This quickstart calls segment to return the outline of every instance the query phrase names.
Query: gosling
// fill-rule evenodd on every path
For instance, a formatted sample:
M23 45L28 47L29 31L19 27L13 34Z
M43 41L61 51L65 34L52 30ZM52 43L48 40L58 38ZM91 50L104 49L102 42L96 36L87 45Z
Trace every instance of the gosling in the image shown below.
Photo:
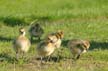
M58 31L54 33L49 34L47 37L48 40L52 41L52 43L58 51L57 52L57 56L58 54L57 58L58 57L56 61L59 61L60 57L60 56L62 53L62 48L59 47L61 47L62 39L64 36L64 35L63 31L59 31L61 30Z
M31 43L34 37L37 38L39 39L37 40L40 40L42 35L43 35L44 31L42 27L41 27L39 23L35 23L37 24L33 24L30 28L29 31L31 39Z
M54 43L53 45L52 41L48 40L44 39L46 40L41 41L36 48L37 48L38 55L41 56L41 62L42 64L43 57L50 57L46 60L49 60L52 53L54 52L55 48Z
M15 39L13 43L13 47L16 53L16 58L18 59L19 58L19 54L24 54L22 56L26 53L27 53L29 49L31 44L30 43L29 39L25 36L26 32L25 34L25 29L24 28L20 28L19 31L19 36Z
M89 50L90 45L89 41L85 40L77 39L73 39L69 41L67 45L68 46L70 50L73 55L74 60L75 59L79 59L81 54L87 52L88 48Z

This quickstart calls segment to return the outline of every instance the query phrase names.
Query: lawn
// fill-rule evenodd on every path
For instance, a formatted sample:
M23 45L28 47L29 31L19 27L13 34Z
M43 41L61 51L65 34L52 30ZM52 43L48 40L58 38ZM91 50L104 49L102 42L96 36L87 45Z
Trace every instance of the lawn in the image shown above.
M108 1L106 0L31 0L0 0L0 71L108 71L108 37L107 39L108 33L108 29L107 31L108 25ZM64 32L64 39L63 37L61 48L63 49L63 53L61 54L61 58L59 62L57 62L51 61L42 65L39 60L36 59L38 55L37 54L36 49L35 49L39 41L34 42L31 47L29 51L26 55L27 58L26 58L24 62L22 59L17 62L15 60L15 53L13 49L12 50L12 45L13 39L15 39L18 35L18 30L21 26L25 27L25 28L27 32L26 36L30 39L30 36L28 32L29 29L31 24L30 23L35 20L39 21L41 26L43 27L45 33L42 37L42 40L49 33L54 32L58 30L63 30ZM83 54L79 60L75 61L71 58L71 54L66 45L68 40L71 39L75 39L73 38L85 39L89 40L91 45L89 50L87 53ZM56 57L57 56L56 51L55 52L52 56Z

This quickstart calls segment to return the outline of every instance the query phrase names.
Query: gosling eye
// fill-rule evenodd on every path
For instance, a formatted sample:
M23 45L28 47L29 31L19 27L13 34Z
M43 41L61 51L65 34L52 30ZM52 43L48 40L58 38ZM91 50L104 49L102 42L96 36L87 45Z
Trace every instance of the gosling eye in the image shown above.
M50 40L49 36L48 39L49 40Z
M51 43L54 43L52 42L54 41L50 40Z
M23 31L20 31L21 34L23 34Z

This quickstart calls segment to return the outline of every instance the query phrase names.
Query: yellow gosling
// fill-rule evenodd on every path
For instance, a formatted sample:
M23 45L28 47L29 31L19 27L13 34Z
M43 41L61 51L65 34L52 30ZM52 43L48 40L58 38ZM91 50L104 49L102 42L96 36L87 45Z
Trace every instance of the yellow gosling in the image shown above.
M50 58L50 55L54 52L55 48L55 47L52 42L48 40L43 40L45 41L42 41L38 44L37 49L38 55L42 56L41 57L41 64L42 62L43 57L49 56Z
M19 57L20 52L22 54L23 52L23 54L27 52L28 52L29 49L31 44L30 43L29 39L25 36L26 32L25 34L25 29L24 28L20 28L19 31L19 36L14 40L13 47L16 53L17 60Z

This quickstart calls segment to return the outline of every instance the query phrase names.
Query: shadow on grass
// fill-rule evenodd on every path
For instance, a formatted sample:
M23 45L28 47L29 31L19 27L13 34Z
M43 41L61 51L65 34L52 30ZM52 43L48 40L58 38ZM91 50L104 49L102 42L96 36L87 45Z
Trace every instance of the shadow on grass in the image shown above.
M39 21L49 21L51 18L52 17L44 16L42 17L34 17Z
M49 61L58 62L64 59L64 57L60 56L54 57L56 56L51 56L49 60L48 59L48 57L44 57L43 60L43 61L47 62L47 60ZM36 58L36 60L41 60L41 58Z
M108 49L108 42L102 42L92 41L91 40L90 45L91 43L90 50L97 49Z
M0 36L0 41L12 41L14 39L5 37Z
M31 22L27 22L31 20L31 21L36 20L42 22L50 20L51 18L46 16L44 17L45 16L41 17L37 17L32 15L28 17L18 18L9 16L5 17L1 17L0 20L1 21L5 24L4 25L15 27L13 26L23 26L31 24L29 23Z
M30 40L32 45L33 44L37 44L41 42L42 40L43 42L43 39L33 38L34 39Z
M63 40L62 42L62 46L67 48L67 44L69 40Z
M16 60L17 62L16 58L12 57L9 55L5 53L1 53L0 56L0 62L2 62L6 61L10 63L14 63Z
M4 23L4 24L8 26L13 26L11 27L18 25L25 25L25 21L24 21L21 19L10 17L6 17L6 19L5 17L3 21Z
M90 50L97 49L108 49L108 42L100 42L94 41L90 41ZM62 42L62 46L67 48L67 44L69 40L63 40Z

